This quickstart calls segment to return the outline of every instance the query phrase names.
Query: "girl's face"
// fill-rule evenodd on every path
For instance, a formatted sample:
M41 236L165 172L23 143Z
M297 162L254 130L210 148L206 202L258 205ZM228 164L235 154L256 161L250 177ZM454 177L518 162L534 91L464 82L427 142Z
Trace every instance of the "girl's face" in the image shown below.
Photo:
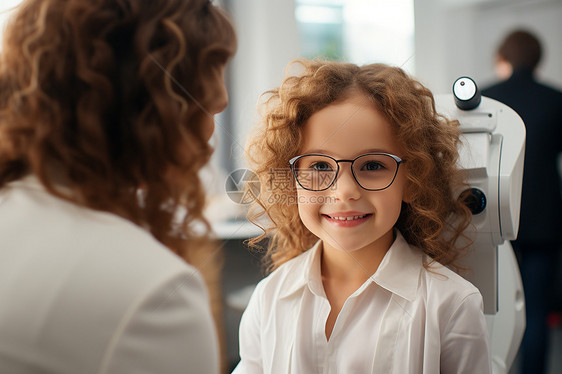
M308 191L297 185L299 215L305 226L314 234L322 240L325 250L331 248L351 252L359 250L387 250L393 242L393 228L400 214L402 202L405 198L406 179L404 166L400 166L394 182L388 188L378 191L369 191L360 187L352 175L351 163L342 161L339 165L339 173L333 185L325 191ZM390 124L375 108L367 96L357 93L343 101L332 104L312 115L303 126L304 143L301 154L323 154L331 156L336 159L353 159L362 154L378 152L391 154L403 158L403 153L397 143ZM374 167L368 165L369 171ZM363 218L348 219L359 216Z

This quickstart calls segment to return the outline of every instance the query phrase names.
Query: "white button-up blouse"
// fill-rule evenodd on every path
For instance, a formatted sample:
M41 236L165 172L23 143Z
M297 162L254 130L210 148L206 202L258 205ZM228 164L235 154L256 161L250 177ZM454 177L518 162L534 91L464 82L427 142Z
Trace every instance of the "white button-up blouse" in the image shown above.
M329 373L351 374L379 373L383 374L430 373L458 373L485 374L491 372L488 337L481 295L476 287L448 268L436 264L427 269L423 267L423 261L427 259L421 250L410 246L398 232L397 237L375 273L347 299L338 316L329 340L325 339L325 325L330 309L321 280L320 266L321 242L301 255L284 264L257 285L240 323L240 352L241 360L234 373L298 374Z

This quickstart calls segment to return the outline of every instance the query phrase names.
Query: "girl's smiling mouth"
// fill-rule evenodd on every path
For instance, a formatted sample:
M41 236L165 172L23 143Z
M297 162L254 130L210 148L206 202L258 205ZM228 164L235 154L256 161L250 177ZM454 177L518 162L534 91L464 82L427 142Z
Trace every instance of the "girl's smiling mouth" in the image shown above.
M359 225L367 220L374 214L370 213L348 212L342 213L336 213L328 215L329 214L322 214L322 217L332 224L342 227L353 227Z

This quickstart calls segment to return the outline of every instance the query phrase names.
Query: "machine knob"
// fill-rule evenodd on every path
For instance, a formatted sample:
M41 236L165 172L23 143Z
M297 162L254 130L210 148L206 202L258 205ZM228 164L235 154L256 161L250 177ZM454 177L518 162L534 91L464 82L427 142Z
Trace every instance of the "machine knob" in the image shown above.
M469 208L473 215L481 213L485 210L487 204L487 200L485 195L483 191L477 188L469 188L461 193L460 198L467 207Z
M475 82L471 78L467 77L460 77L454 82L453 87L453 92L455 103L458 108L462 110L470 110L476 108L480 104L481 100L481 94Z

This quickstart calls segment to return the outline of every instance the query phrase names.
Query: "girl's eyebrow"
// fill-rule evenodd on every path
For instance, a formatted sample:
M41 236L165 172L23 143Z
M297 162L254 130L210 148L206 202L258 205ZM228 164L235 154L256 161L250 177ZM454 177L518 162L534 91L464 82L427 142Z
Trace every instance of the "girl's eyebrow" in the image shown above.
M392 152L382 149L378 148L374 148L372 149L367 149L356 153L355 156L356 156L369 153L387 153L391 154ZM327 150L323 149L311 149L313 150L308 150L304 152L302 152L303 155L308 154L324 154L332 156L334 154L333 153Z
M327 150L321 149L313 149L304 152L301 154L317 154L315 153L322 154L329 154L331 153Z

